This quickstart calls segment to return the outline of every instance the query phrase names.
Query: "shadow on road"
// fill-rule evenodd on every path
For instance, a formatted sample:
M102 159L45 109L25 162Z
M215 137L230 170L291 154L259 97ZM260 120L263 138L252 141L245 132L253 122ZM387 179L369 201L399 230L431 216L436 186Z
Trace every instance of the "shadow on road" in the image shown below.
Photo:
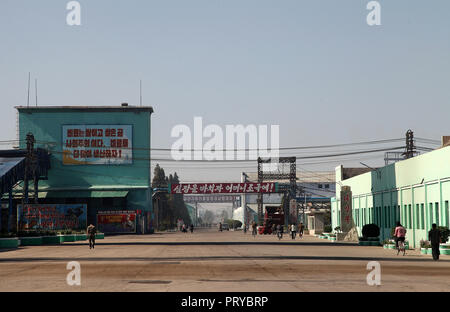
M423 258L406 258L402 256L393 258L373 257L350 257L328 256L195 256L191 257L94 257L78 258L74 259L73 257L41 257L19 258L10 258L0 259L0 263L21 262L65 262L77 260L79 261L94 262L101 261L105 262L128 261L146 261L151 262L155 261L159 262L164 261L198 261L235 260L239 261L246 260L296 260L339 261L367 261L394 262L435 262L431 259ZM449 263L450 259L439 260L439 262Z

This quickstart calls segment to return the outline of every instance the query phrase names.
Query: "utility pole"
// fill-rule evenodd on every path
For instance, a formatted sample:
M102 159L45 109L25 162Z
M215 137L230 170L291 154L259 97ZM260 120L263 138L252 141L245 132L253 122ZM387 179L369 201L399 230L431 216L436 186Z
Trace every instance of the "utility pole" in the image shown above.
M33 155L34 141L34 137L32 133L28 133L26 137L27 152L25 162L24 183L23 191L23 195L24 203L28 205L28 180L30 167L32 163Z
M416 148L414 142L414 134L412 130L408 130L406 133L406 149L404 153L401 155L404 155L404 158L407 159L414 157L416 153Z

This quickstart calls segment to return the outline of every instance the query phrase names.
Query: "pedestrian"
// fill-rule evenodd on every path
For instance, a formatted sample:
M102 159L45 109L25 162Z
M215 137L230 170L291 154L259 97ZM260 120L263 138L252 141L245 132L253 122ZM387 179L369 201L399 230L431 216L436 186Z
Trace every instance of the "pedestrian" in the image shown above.
M192 234L194 230L194 226L192 223L190 226L190 231Z
M294 239L295 239L296 234L297 230L296 231L296 226L293 222L293 224L291 224L290 228L291 234L291 238Z
M439 230L438 231L437 226L434 222L434 224L432 224L432 228L429 232L429 240L431 244L432 248L432 256L435 261L439 260L439 257L440 253L439 248L441 240L441 234Z
M298 228L299 234L299 238L302 238L303 237L304 227L302 222L301 221Z
M96 227L92 224L90 224L87 228L87 234L89 238L89 245L90 249L96 248L95 247L95 243Z
M257 231L257 227L255 222L253 220L252 227L252 234L255 238L256 237Z
M219 226L219 231L222 232L222 224L220 221Z
M272 235L275 235L276 233L276 225L277 224L273 223L271 228L272 232Z
M243 231L245 235L247 231L247 225L248 224L244 223Z

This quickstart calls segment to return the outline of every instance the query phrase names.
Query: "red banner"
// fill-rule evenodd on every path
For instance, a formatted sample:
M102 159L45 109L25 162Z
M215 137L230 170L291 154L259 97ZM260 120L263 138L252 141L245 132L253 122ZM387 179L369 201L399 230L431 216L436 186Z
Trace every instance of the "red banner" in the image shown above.
M265 182L261 183L202 183L180 184L170 184L170 194L206 194L241 193L272 193L277 192L277 184L274 182Z

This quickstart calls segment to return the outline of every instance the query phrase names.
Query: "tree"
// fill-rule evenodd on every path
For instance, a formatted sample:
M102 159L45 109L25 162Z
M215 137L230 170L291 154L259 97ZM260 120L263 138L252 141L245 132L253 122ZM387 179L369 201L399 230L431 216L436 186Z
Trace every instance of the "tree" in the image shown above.
M175 227L178 219L182 219L185 224L191 224L192 222L183 199L183 195L177 194L170 194L160 193L157 195L158 203L158 222L161 229L171 228ZM169 183L179 183L179 178L176 172L168 177L165 174L164 169L157 164L155 167L152 183L152 188L167 188Z
M209 210L206 210L202 218L206 224L210 224L213 223L215 217L214 216L213 212Z

